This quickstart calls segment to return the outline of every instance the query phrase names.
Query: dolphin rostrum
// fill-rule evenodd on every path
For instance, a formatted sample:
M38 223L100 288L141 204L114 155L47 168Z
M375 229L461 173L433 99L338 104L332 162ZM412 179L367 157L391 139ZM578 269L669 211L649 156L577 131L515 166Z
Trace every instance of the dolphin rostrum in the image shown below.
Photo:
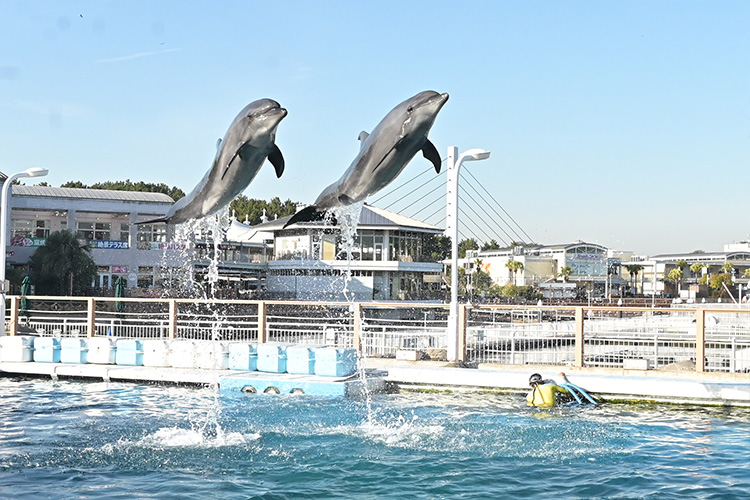
M279 123L287 114L287 110L281 107L279 103L271 99L260 99L249 104L238 114L231 124L223 140L219 139L217 143L217 152L211 168L190 194L178 200L163 217L135 223L138 224L163 222L173 224L178 224L212 214L228 204L250 185L267 157L275 169L277 177L281 177L284 170L284 159L280 150L275 143L276 130Z
M391 110L375 128L370 135L363 131L359 136L361 143L359 152L349 167L338 181L324 189L313 204L301 210L291 217L284 227L299 222L321 220L325 217L326 212L338 206L344 206L359 202L390 184L401 172L420 149L425 158L432 162L438 174L441 168L441 158L436 148L427 136L439 112L450 96L446 93L440 94L434 91L423 91L401 103Z

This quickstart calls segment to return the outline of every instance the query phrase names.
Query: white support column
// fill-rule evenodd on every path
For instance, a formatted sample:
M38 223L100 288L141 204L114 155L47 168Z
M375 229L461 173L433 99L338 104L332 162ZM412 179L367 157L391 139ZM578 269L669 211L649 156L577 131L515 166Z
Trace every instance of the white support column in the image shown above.
M447 169L446 220L446 228L445 235L451 238L451 298L449 308L449 315L446 334L447 346L447 355L448 361L459 361L459 335L458 292L459 288L458 277L458 204L459 200L458 191L459 169L464 161L477 161L486 159L490 156L490 152L479 149L470 149L459 155L456 146L448 147L446 163Z
M446 217L446 225L445 236L451 238L451 278L450 287L451 295L447 331L447 360L452 361L458 360L458 241L458 166L456 160L458 156L458 148L454 146L449 146L446 162L447 172Z

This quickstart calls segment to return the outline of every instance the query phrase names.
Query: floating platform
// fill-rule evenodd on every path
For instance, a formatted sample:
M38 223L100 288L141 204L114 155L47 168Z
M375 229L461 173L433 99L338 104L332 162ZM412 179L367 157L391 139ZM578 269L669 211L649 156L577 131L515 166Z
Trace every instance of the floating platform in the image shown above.
M355 374L348 377L336 377L299 374L280 374L254 371L236 372L221 377L220 384L220 389L224 391L239 391L247 393L304 394L309 394L327 396L341 396L354 397L362 395L367 392L372 393L380 393L386 391L385 372L373 371L368 371L365 377Z
M240 391L248 393L287 394L305 394L323 396L342 396L353 397L366 393L380 393L386 391L386 373L378 370L367 370L366 377L361 377L357 374L347 377L330 377L249 371L200 369L160 367L108 365L64 363L32 362L0 362L0 375L47 376L53 379L65 378L90 379L110 381L148 382L178 384L217 385L222 391Z

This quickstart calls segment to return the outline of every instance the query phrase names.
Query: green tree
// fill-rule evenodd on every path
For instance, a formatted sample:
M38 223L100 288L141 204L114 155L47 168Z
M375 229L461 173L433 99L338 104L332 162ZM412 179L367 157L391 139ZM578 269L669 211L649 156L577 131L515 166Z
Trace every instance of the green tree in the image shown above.
M722 273L732 274L733 268L734 270L734 265L730 262L725 262L721 268Z
M731 274L725 272L712 275L708 281L708 285L714 297L720 297L727 293L724 285L728 286L731 285Z
M682 269L678 267L679 268L672 269L668 274L666 279L673 283L676 289L676 293L679 294L680 292L680 287L683 275Z
M142 181L137 182L133 182L128 179L124 181L107 181L93 184L88 186L78 181L70 181L61 185L61 187L68 188L78 188L97 189L123 191L148 192L153 192L166 194L176 201L185 196L185 192L176 187L171 187L162 183L157 184L151 183L146 183Z
M500 249L501 247L499 243L494 239L492 239L488 242L486 242L482 245L481 250L483 251Z
M478 242L473 238L462 240L458 245L458 258L466 258L466 250L478 250L479 248Z
M676 265L680 270L684 270L685 267L687 267L687 261L684 259L680 259L676 261Z
M51 234L46 240L44 245L38 248L29 260L29 266L37 293L43 295L85 295L90 293L92 284L97 274L97 267L90 255L90 248L81 246L74 233L68 230L64 230Z
M750 268L747 268L743 273L743 275L742 276L746 278L750 278Z
M423 257L426 262L440 262L451 257L451 240L449 237L439 234L429 234L424 237L423 244Z
M505 265L512 273L513 277L513 282L515 285L517 272L523 270L525 266L521 262L513 260L509 260Z
M265 208L266 216L272 220L277 216L282 217L295 214L297 208L297 204L288 199L282 203L279 197L274 197L270 201L248 198L243 195L240 195L230 203L230 211L234 211L236 219L240 221L248 220L248 224L255 225L261 223L261 217Z
M696 262L691 265L690 266L690 271L692 272L694 277L697 277L702 271L705 266L705 265L699 262Z
M638 274L644 269L644 266L637 264L631 264L625 266L631 278L632 288L637 290L636 283L636 278Z
M567 266L563 266L559 271L558 276L562 277L563 278L563 282L567 282L567 278L572 274L574 270L571 267Z

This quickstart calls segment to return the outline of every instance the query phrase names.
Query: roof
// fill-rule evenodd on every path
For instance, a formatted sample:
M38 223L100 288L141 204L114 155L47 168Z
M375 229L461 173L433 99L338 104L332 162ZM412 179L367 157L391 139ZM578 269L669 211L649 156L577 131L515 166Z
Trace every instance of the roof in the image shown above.
M172 204L175 201L169 196L162 193L141 192L131 191L121 191L97 189L69 188L42 186L33 186L17 185L12 187L12 193L16 196L28 196L58 198L67 198L122 201L135 202L166 203Z
M226 232L226 241L234 242L253 243L263 244L264 240L271 234L268 232L258 230L254 227L243 223L233 218L231 220Z
M442 229L436 226L392 212L365 204L361 211L358 223L358 228L367 227L388 227L395 228L399 227L417 229L433 232L442 232ZM281 230L286 222L292 217L288 216L254 226L257 230L268 231L272 231ZM304 222L295 224L289 227L318 227L323 223L319 222Z

